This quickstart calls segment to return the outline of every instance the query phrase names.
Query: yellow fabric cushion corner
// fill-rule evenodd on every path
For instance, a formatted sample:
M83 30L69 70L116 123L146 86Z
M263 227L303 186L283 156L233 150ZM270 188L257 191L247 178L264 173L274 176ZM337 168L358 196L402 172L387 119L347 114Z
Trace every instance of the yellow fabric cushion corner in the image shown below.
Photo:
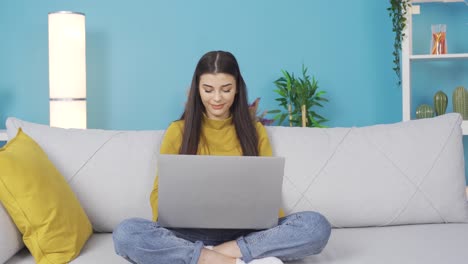
M23 236L23 241L35 259L36 263L43 264L60 264L69 262L79 255L82 248L92 233L92 226L86 214L72 190L64 178L49 159L47 155L35 141L19 129L17 136L0 149L0 200L6 209Z

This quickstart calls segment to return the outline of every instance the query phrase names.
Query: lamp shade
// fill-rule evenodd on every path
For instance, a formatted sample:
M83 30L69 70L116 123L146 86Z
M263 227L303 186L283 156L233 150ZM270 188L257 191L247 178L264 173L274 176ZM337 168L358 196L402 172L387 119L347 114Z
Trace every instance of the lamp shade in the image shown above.
M49 47L49 86L50 108L50 125L55 127L70 128L86 128L86 48L85 15L80 13L64 11L48 13Z

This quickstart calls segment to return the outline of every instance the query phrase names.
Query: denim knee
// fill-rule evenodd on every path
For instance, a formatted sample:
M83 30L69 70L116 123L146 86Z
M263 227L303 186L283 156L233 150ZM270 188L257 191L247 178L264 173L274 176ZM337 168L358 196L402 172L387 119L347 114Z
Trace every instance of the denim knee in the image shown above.
M328 220L322 215L320 213L308 211L299 213L302 221L301 222L302 224L300 228L303 235L304 243L310 246L311 254L316 254L320 253L328 242L331 232L331 226Z
M112 234L116 253L120 255L126 255L126 245L132 244L132 235L139 230L144 229L146 224L148 224L149 220L138 218L131 218L123 221L115 228Z

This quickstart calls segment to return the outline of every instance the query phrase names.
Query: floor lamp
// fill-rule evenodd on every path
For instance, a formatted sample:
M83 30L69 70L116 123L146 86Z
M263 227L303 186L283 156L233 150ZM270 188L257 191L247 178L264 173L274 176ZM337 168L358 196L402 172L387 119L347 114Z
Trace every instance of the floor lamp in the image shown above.
M85 15L82 13L63 11L58 12L48 13L49 50L49 87L50 109L50 126L65 128L78 128L85 129L87 124L86 111L86 48Z

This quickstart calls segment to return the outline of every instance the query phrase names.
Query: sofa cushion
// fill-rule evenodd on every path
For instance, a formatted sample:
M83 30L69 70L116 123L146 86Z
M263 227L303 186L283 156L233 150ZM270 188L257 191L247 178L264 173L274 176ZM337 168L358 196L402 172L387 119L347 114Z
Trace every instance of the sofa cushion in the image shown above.
M462 120L460 114L447 114L434 118L356 128L307 128L267 127L273 147L274 155L286 157L285 174L283 186L283 197L286 213L308 210L319 211L327 217L334 227L384 226L405 224L428 223L468 222L468 207L465 201L465 176L461 124Z
M29 248L37 263L47 264L56 263L67 263L74 259L79 253L92 232L91 224L75 195L63 177L57 170L37 143L19 129L17 135L0 150L0 200L22 234L25 245Z
M308 257L303 260L294 262L288 262L288 264L373 264L377 263L400 264L414 264L418 263L431 264L451 263L456 264L466 263L468 258L467 242L468 232L468 224L427 224L425 225L414 225L379 227L333 229L328 245L325 248L320 254Z
M426 264L457 263L465 263L468 258L468 253L466 239L468 235L468 224L429 224L427 225L416 225L381 227L333 229L328 244L320 254L308 257L301 260L286 263L291 264L374 264L378 263L401 264L409 264L422 263ZM83 249L81 255L72 262L72 264L107 263L124 264L129 262L115 254L111 234L94 234ZM5 264L34 264L34 259L24 249Z
M54 128L44 125L27 122L14 118L8 118L6 124L8 136L12 138L20 127L40 145L73 189L86 212L95 230L99 232L109 232L124 219L132 217L140 217L151 219L151 209L149 201L149 197L156 174L157 155L159 151L159 144L164 131L119 131L90 129L86 130Z
M21 234L13 222L10 217L1 203L0 204L0 259L0 263L3 263L21 249L24 245L21 238Z
M92 263L113 264L128 264L130 263L115 253L114 248L112 237L112 234L108 233L103 234L96 234L92 235L86 244L83 248L80 256L71 262L69 263L78 264L88 264ZM28 249L24 249L17 254L7 262L4 264L35 264L34 260L27 250Z

